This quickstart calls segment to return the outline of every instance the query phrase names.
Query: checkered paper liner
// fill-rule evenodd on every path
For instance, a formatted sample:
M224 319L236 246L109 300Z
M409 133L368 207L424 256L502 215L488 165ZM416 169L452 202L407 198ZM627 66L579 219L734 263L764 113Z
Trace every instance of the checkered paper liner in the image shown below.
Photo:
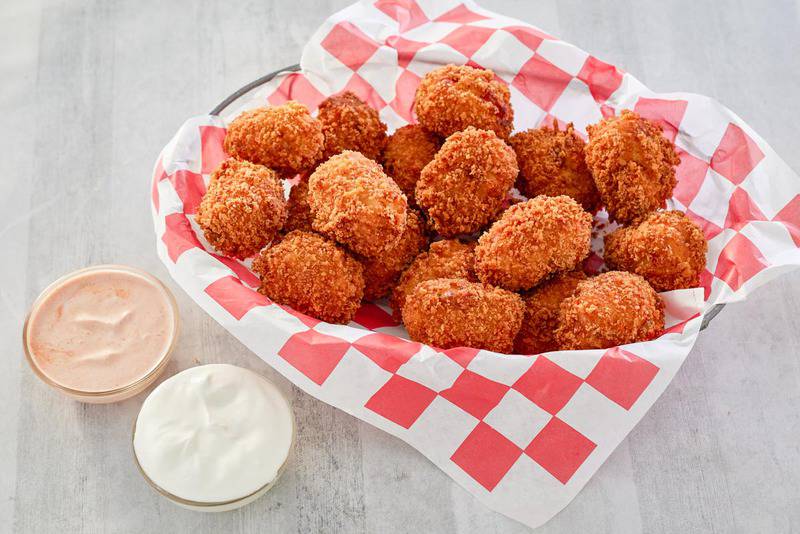
M716 304L740 300L757 287L800 264L800 179L748 125L726 108L708 97L686 93L655 94L627 73L528 24L484 10L474 3L449 0L381 0L360 2L330 17L304 47L301 72L284 74L239 101L223 115L189 118L161 153L155 168L151 193L158 252L173 277L197 303L255 353L305 391L412 444L484 504L530 526L542 525L569 502L667 387L696 340L704 314ZM424 73L449 62L490 68L510 87L517 131L556 120L573 123L583 136L587 125L627 108L660 123L681 154L677 185L671 203L701 225L710 243L701 289L662 293L667 306L667 331L656 340L603 350L564 351L535 355L506 355L468 348L441 350L408 340L405 330L393 321L385 304L365 304L349 326L327 324L269 300L254 290L259 285L248 264L218 255L205 240L193 219L211 173L225 156L222 146L226 124L244 109L296 99L314 110L325 97L349 89L376 108L391 130L414 120L412 105L416 87ZM597 241L589 266L602 268Z

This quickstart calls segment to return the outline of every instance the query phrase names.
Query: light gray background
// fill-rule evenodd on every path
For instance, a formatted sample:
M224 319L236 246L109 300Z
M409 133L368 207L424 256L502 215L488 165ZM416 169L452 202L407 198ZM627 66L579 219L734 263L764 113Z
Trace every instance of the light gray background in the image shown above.
M148 201L148 185L154 157L186 117L206 111L243 84L271 70L298 61L302 45L326 16L349 3L345 0L248 1L238 3L152 0L83 2L77 1L1 0L0 9L0 232L3 248L0 291L0 531L45 532L520 532L523 526L485 508L408 445L314 399L288 384L210 319L173 284L156 257ZM144 396L111 406L88 406L66 400L39 382L25 365L19 340L26 308L44 286L65 271L102 262L122 262L150 270L174 288L182 312L183 333L168 375L197 363L230 362L270 375L291 397L299 426L298 449L286 476L270 494L240 511L210 516L181 510L156 495L141 479L130 457L130 426ZM800 334L799 273L772 282L744 303L729 306L703 335L669 389L569 507L539 531L544 532L787 532L800 530ZM484 6L530 22L632 72L655 91L694 91L719 98L747 121L798 171L798 90L800 86L800 7L797 1L533 0L486 1Z

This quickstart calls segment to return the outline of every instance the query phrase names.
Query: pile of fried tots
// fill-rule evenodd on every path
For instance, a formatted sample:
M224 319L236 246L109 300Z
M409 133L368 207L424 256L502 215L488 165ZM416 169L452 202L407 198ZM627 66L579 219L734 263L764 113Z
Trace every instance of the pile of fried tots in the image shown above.
M229 156L214 172L195 218L209 243L224 255L241 259L256 255L251 266L261 281L259 291L276 302L330 323L349 323L363 301L385 298L413 340L444 349L465 346L506 353L536 354L556 350L605 348L655 338L664 330L664 305L657 292L698 286L708 246L701 230L680 211L664 211L676 183L675 166L680 162L673 144L662 135L661 127L628 110L588 127L588 144L569 125L563 130L556 124L513 134L513 115L508 88L489 71L450 64L427 73L417 89L414 108L419 124L404 126L388 136L377 112L349 91L330 97L321 104L315 119L304 105L294 102L245 111L229 125L224 147ZM605 237L605 263L612 271L590 277L582 267L589 254L594 214L603 207L620 227ZM286 200L282 180L297 179Z

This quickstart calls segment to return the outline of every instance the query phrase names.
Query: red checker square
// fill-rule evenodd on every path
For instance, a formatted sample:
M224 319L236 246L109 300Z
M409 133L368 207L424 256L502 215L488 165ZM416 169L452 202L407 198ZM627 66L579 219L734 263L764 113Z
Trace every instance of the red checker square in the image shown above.
M252 273L249 269L237 261L214 253L210 253L213 257L231 269L240 280L251 287L258 287L260 284L258 277Z
M391 421L405 428L409 429L436 397L436 392L418 383L398 375L394 375L366 402L365 407Z
M711 293L714 276L708 269L704 269L700 276L700 285L704 290L704 301L707 301Z
M357 311L354 317L353 321L358 324L370 330L374 330L378 328L397 326L398 324L391 316L391 315L377 305L370 303L364 303Z
M800 247L800 195L795 195L795 197L775 215L774 220L783 223L789 232L796 246Z
M188 219L184 213L173 213L165 216L165 231L162 240L165 244L167 248L168 255L173 262L176 262L182 253L193 248L203 248L195 234Z
M686 215L694 222L699 225L707 240L711 240L722 232L723 229L712 222L695 213L690 209L686 211Z
M618 89L622 82L623 76L623 72L612 65L604 62L590 55L585 62L577 76L577 78L585 83L596 102L600 103L604 102Z
M440 42L447 44L465 56L470 57L479 49L484 45L495 31L494 29L464 25L458 28L443 38Z
M531 367L514 383L512 387L533 402L545 410L554 415L563 408L579 387L582 382L580 378L567 371L543 356L538 356Z
M293 309L289 306L280 304L278 306L291 315L292 315L301 321L302 323L310 328L312 328L321 322L320 320L315 318Z
M397 51L397 56L398 66L404 69L407 68L417 51L422 48L428 45L428 43L413 41L397 35L393 35L386 39L386 44Z
M513 78L512 84L533 102L545 111L549 111L564 91L572 78L572 76L538 55L534 55L529 61L524 64L517 75Z
M615 347L606 351L586 379L586 383L590 385L608 398L624 408L629 410L658 373L659 369L656 365L630 352Z
M378 111L385 107L386 103L374 88L369 83L356 73L349 79L344 88L343 91L351 91L362 100L366 102L369 106Z
M281 105L290 100L294 100L303 103L312 111L316 110L320 104L326 97L309 82L306 77L301 74L295 73L286 76L276 90L267 99L270 104L275 105Z
M211 126L199 126L202 151L202 157L201 174L210 174L224 160L228 157L223 148L226 129L221 127Z
M752 200L748 193L744 189L737 187L733 192L729 200L729 206L724 226L738 231L747 224L752 221L764 221L767 219Z
M453 454L450 459L488 491L492 491L521 455L523 451L504 436L487 424L481 421L467 437Z
M221 306L227 310L232 316L239 320L251 309L258 306L266 306L272 302L265 296L256 291L243 285L240 280L232 276L227 276L216 281L205 288L205 292Z
M479 352L479 349L468 347L458 347L440 351L454 361L463 367L466 368Z
M355 71L359 69L378 49L379 45L350 22L340 22L334 26L326 37L322 41L320 45L345 65Z
M322 385L339 363L350 346L348 342L336 337L321 333L312 329L292 335L290 338L278 352L280 356L299 371L318 385Z
M183 212L187 214L195 214L204 194L206 190L202 175L186 170L178 170L168 177L183 205Z
M440 392L441 396L470 414L479 419L483 419L500 401L510 388L505 385L490 380L469 370L465 370L456 380L451 387Z
M716 277L726 282L730 288L736 291L747 281L765 268L768 264L761 252L748 238L738 232L726 245L720 253L715 272Z
M670 141L674 142L687 107L689 102L682 100L673 100L659 99L639 98L633 110L644 118L651 120L661 125L663 129L663 133Z
M410 123L416 122L413 107L416 89L420 82L420 77L405 69L398 79L395 85L396 96L389 105L400 117Z
M763 153L756 143L736 124L730 123L711 159L711 167L718 173L737 185L741 183L764 157Z
M603 118L609 118L615 116L615 111L613 107L603 104L600 108L601 114Z
M382 368L387 371L394 373L415 354L419 352L421 346L419 343L407 341L392 335L381 333L374 333L363 337L354 342L353 346Z
M378 0L375 4L376 8L398 22L400 31L405 32L417 27L425 23L429 20L417 3L413 0Z
M596 447L596 444L579 432L559 419L554 417L534 438L524 452L563 484L566 484L577 470Z
M699 191L706 176L709 167L709 163L683 150L677 150L681 161L676 171L677 184L673 192L673 196L685 206L689 206L696 196Z
M434 20L438 22L469 23L487 19L487 17L470 11L464 4L459 4L457 7L443 14Z
M533 51L537 49L543 40L548 39L552 39L552 37L531 27L519 26L509 26L503 28L503 30L513 35L521 42Z
M151 188L151 194L152 202L156 212L159 212L160 200L158 190L158 185L160 181L166 178L166 174L163 167L162 159L159 157L154 170Z

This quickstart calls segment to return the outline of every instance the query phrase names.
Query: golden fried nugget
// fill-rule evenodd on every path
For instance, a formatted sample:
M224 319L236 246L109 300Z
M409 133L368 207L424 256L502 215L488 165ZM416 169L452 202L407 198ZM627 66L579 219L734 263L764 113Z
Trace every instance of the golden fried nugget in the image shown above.
M510 352L521 324L524 312L524 304L519 295L502 289L460 279L435 279L418 284L408 296L402 314L404 323L412 340L443 349L464 346L504 353Z
M559 129L557 121L554 121L553 128L543 127L513 134L510 139L510 144L515 151L520 172L517 181L517 187L522 193L530 198L540 195L556 196L567 195L577 201L586 211L593 213L597 211L600 205L599 195L594 182L585 162L585 143L574 131L571 122L563 132Z
M510 207L503 214L479 240L476 249L476 272L482 282L502 287L513 291L530 289L554 272L574 270L589 253L593 218L568 196L548 197L543 195Z
M516 158L512 149L493 132L470 127L465 130L451 135L431 162L423 169L416 187L415 195L418 204L427 214L432 227L443 236L450 237L480 230L496 216L502 207L518 173Z
M308 180L302 180L291 187L286 206L287 208L287 217L286 222L283 228L284 233L297 230L311 231L313 218L308 202Z
M224 149L230 155L269 167L274 170L283 177L289 177L309 169L322 157L323 139L322 126L309 112L305 106L292 100L282 105L257 108L243 112L228 127L224 142Z
M707 242L701 229L681 211L662 211L649 214L634 226L620 228L605 237L605 262L610 268L632 272L644 277L657 291L666 291L700 286L700 275L705 267L707 247Z
M472 126L479 129L494 131L500 138L507 139L513 128L513 111L510 101L510 92L507 86L494 76L494 71L478 69L468 66L446 65L427 73L420 82L416 92L414 108L420 124L430 131L446 137Z
M422 169L433 159L442 144L436 135L427 131L419 125L407 125L398 129L388 138L383 156L383 163L386 173L392 177L407 197L410 204L415 204L414 191Z
M515 339L513 352L521 354L538 354L558 350L558 345L555 339L555 331L558 325L558 315L562 301L573 294L579 282L586 279L586 275L580 270L560 274L551 279L544 282L523 296L526 308L521 328Z
M629 110L623 110L620 116L610 117L588 128L589 142L586 147L586 163L593 177L603 203L612 219L622 223L628 223L666 205L665 201L670 198L676 183L675 168L680 162L673 143L663 137L661 127Z
M308 203L314 216L313 229L344 245L353 252L367 258L374 258L396 244L406 226L407 214L407 200L393 180L384 174L381 166L358 152L346 151L331 158L316 169L309 179Z
M379 161L384 146L386 142L386 125L381 122L377 111L358 98L354 93L347 91L340 94L332 96L324 100L319 106L318 119L321 123L324 136L324 161L329 158L346 150L351 150L359 152L369 159Z
M397 284L393 289L389 301L393 317L398 321L402 321L402 311L407 295L421 282L438 278L461 278L472 281L478 280L474 273L474 251L475 243L463 243L457 240L443 240L431 244L429 250L418 255L400 277Z
M275 238L286 220L286 202L284 198L282 183L275 173L267 167L234 158L225 159L213 172L208 187L197 210L196 221L204 233L206 240L224 255L244 259L256 253Z
M661 335L664 328L664 302L645 279L635 274L618 271L610 271L588 279L579 283L573 295L563 301L559 310L559 326L555 332L560 350L596 349L649 340Z
M277 303L288 305L298 311L328 322L346 324L354 317L363 296L364 283L361 264L330 240L311 232L293 231L288 234L277 244L264 250L253 262L253 271L257 273L261 280L259 291Z
M408 210L407 221L404 231L396 244L374 258L370 259L360 259L364 270L365 285L364 299L369 300L376 300L386 296L395 284L403 271L408 265L428 243L428 238L424 231L424 223L418 213L413 210Z

